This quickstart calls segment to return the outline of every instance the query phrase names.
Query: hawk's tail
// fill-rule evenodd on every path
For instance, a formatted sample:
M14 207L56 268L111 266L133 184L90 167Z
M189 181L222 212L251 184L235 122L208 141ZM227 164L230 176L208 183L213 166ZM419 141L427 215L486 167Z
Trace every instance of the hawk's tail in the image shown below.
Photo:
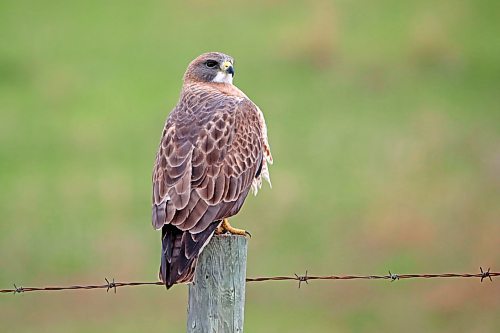
M215 221L208 226L205 230L197 234L192 234L188 231L182 231L172 224L167 224L162 227L162 249L161 262L159 276L160 280L165 284L168 290L174 283L191 282L193 279L197 259L203 248L210 240L215 230L221 221Z

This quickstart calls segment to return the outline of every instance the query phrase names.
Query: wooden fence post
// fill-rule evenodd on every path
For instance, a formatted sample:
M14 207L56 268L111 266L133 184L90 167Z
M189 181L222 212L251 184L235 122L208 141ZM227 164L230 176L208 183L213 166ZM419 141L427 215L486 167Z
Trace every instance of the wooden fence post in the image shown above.
M196 269L194 283L189 285L189 295L187 329L187 333L204 333L209 332L226 333L243 332L247 253L247 241L246 237L234 235L219 235L213 237L200 255Z

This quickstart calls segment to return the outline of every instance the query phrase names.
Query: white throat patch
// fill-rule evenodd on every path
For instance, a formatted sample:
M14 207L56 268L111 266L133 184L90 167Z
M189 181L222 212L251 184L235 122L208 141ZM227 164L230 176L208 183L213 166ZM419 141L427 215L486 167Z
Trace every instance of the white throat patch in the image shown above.
M232 84L233 78L234 77L230 74L225 72L219 71L216 76L212 81L212 82L223 83L227 83Z

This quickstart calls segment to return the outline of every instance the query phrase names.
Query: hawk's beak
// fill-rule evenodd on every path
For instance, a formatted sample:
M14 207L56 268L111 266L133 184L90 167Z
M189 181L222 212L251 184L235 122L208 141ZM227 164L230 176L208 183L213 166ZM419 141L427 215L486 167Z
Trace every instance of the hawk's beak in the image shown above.
M230 61L226 61L222 63L221 68L221 69L227 73L232 75L234 78L234 70L233 66Z

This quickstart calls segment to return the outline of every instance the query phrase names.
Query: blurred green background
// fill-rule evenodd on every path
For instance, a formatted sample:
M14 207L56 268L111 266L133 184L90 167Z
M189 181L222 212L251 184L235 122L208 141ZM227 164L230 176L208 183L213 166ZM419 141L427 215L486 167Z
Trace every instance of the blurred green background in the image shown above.
M308 270L310 274L386 274L389 269L396 273L475 272L482 266L500 269L500 1L282 1L136 1L3 1L0 9L0 287L102 283L105 276L120 281L157 279L161 236L152 229L150 219L151 169L163 123L178 97L183 73L189 61L203 52L217 50L236 57L235 83L265 111L275 163L271 168L272 190L265 186L257 198L250 197L232 224L252 230L247 275L290 275ZM294 282L247 284L246 332L500 332L500 288L497 281L462 280L360 281L315 281L299 290ZM187 286L177 286L168 292L160 287L123 288L115 295L99 291L4 295L0 297L0 332L181 332L185 330Z

